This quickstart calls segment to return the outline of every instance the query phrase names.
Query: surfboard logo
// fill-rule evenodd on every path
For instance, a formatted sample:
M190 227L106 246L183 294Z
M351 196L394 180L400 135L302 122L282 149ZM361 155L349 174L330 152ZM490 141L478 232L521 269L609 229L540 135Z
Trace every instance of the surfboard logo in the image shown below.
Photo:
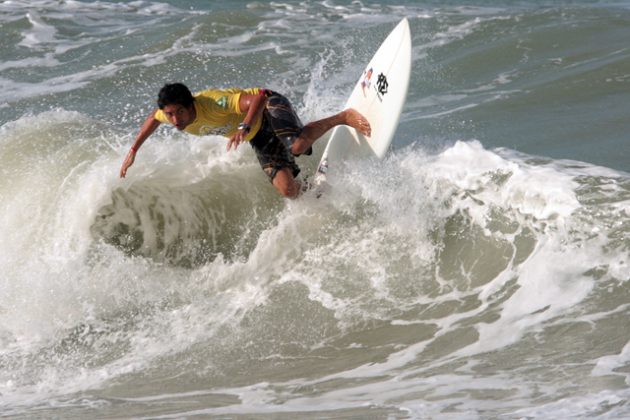
M318 167L317 172L319 174L325 175L327 173L328 169L328 159L326 158L324 158Z
M388 89L389 83L386 76L381 72L378 76L375 86L375 89L377 93L377 96L382 103L383 100L384 95L388 92Z
M373 72L373 70L374 69L370 68L364 72L363 79L361 83L361 85L364 97L368 96L367 95L366 91L371 85L371 79Z

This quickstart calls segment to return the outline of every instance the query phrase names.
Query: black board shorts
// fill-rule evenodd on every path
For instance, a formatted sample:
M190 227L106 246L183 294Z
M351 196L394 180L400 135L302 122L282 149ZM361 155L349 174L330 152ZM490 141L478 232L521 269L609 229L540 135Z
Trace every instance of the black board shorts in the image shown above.
M254 149L261 166L263 170L272 182L279 169L290 168L294 178L300 173L300 169L296 163L295 158L291 151L291 147L296 138L302 133L303 125L287 98L275 92L264 90L264 94L268 97L267 104L263 113L261 127L250 143Z

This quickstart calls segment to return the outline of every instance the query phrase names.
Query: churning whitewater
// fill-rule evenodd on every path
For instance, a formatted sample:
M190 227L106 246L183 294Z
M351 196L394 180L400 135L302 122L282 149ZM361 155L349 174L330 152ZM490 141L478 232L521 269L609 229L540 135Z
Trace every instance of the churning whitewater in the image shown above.
M630 102L627 71L630 10L625 3L502 2L373 4L354 1L290 2L101 2L40 0L0 2L2 47L0 119L0 416L14 418L54 417L65 418L624 418L630 414L630 258L630 153L626 139L629 121L618 104ZM146 142L125 179L118 178L121 162L163 83L179 79L194 88L265 85L288 95L306 122L338 110L373 50L402 17L409 18L414 48L410 94L392 147L384 160L347 161L321 198L309 191L296 201L283 200L265 178L250 147L227 153L224 139L212 136L194 138L164 126ZM313 174L326 140L315 144L314 156L298 158L304 174Z

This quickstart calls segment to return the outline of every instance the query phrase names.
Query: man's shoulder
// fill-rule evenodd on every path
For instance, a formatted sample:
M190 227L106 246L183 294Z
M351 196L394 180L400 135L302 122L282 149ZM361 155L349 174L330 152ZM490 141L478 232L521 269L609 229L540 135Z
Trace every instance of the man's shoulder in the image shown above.
M227 97L236 95L247 94L255 94L259 93L260 89L258 88L210 88L205 90L198 92L194 94L195 97L217 99L223 97Z
M194 94L195 99L198 100L201 106L216 110L217 108L227 111L238 112L239 110L238 102L241 94L256 94L260 90L257 88L248 88L244 89L240 88L226 88L220 89L214 88L210 88Z
M210 88L194 94L195 99L200 101L200 103L206 106L213 107L218 107L225 110L229 106L231 97L239 93L236 89L220 89Z

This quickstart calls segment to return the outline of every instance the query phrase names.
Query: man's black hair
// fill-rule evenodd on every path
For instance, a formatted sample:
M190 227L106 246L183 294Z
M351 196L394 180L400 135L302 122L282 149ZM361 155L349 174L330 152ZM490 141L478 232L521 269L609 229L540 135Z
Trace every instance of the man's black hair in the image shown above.
M165 84L159 92L158 97L158 107L161 109L168 105L181 105L188 108L194 103L194 98L188 88L183 83L173 83L171 84Z

